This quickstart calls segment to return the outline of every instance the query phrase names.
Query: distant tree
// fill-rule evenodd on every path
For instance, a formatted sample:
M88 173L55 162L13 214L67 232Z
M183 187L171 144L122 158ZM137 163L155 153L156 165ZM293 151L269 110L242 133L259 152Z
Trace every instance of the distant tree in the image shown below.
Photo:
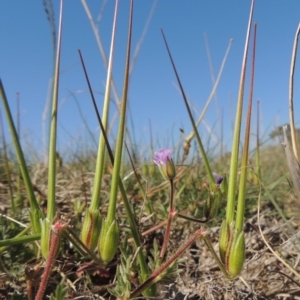
M282 128L284 125L280 126L279 126L272 131L269 135L271 139L280 138L280 140L283 140L283 132ZM287 135L287 136L290 141L291 137L290 128L289 124L285 124L288 126ZM300 128L296 128L296 135L298 141L300 138Z
M283 132L282 127L285 125L281 125L281 126L276 127L269 135L271 139L274 139L278 137L278 138L283 139ZM287 130L288 135L288 139L290 136L290 132L289 127L291 127L287 124L286 124L288 127L288 132ZM299 130L298 128L297 131Z

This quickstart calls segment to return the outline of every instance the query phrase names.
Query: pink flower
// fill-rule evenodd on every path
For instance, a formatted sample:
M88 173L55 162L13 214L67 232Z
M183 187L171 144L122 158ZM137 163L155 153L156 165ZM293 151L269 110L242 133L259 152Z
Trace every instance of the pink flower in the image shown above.
M167 148L163 148L155 152L153 159L154 163L158 166L164 178L169 179L169 180L174 178L176 175L176 170L173 162L171 156L171 149Z

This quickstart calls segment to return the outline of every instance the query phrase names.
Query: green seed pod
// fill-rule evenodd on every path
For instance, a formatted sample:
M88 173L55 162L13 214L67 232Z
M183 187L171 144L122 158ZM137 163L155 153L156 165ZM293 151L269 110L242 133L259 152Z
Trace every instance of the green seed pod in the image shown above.
M176 169L172 159L168 159L166 163L166 175L168 179L174 179L176 176Z
M118 247L119 237L118 225L116 221L110 222L107 220L105 220L101 230L101 233L99 243L99 254L102 261L106 264L110 262L112 260L116 253Z
M233 241L231 245L230 252L228 258L227 269L228 267L228 274L233 277L235 277L239 275L242 269L245 257L245 241L244 232L242 231L236 231L234 234Z
M225 265L226 258L226 254L228 247L230 236L230 227L227 223L225 219L222 223L220 231L219 250L221 260Z
M94 211L91 211L88 209L85 216L81 233L81 240L86 246L88 248L93 251L96 247L99 239L101 228L102 218L99 211L98 210Z

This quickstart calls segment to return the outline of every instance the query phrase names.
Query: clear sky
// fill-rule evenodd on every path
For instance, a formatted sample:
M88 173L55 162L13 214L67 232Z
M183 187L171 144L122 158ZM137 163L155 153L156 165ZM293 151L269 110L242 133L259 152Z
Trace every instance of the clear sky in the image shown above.
M134 50L140 38L152 7L156 3L153 15L131 76L129 93L130 113L134 127L135 142L144 150L149 146L149 119L151 123L154 141L157 146L171 146L178 141L179 128L183 128L187 134L191 127L160 32L160 27L164 30L187 96L194 109L195 115L201 112L213 86L205 39L205 34L209 45L211 59L215 78L218 72L230 39L233 38L233 42L217 92L217 98L213 100L205 116L205 126L201 125L199 129L205 140L209 135L206 128L212 128L217 138L220 134L217 123L220 118L220 110L224 110L225 144L231 146L232 126L236 104L241 66L250 6L250 1L196 0L157 0L136 0L134 4L133 36L132 45ZM42 117L49 91L49 85L53 69L52 37L50 27L41 1L23 1L11 0L0 2L1 17L0 22L1 45L0 50L0 76L4 85L13 113L16 114L16 92L20 93L20 106L21 134L24 144L42 149ZM77 50L81 49L99 107L102 107L106 70L93 31L81 1L77 0L65 0L59 94L59 121L58 132L59 136L58 149L63 152L76 152L78 139L91 142L83 117L97 139L99 130L95 114L88 92ZM300 18L300 2L296 0L283 1L265 0L256 0L253 20L258 23L255 84L254 91L254 118L256 114L256 101L261 100L261 110L262 134L288 121L288 88L290 64L294 37ZM129 0L121 0L118 17L115 60L113 72L119 95L122 93L122 82L126 44L129 4ZM98 24L99 33L107 56L109 51L114 7L115 0L108 0L102 13L102 17ZM299 101L299 63L296 67L295 86L295 104L296 120L300 120ZM104 2L93 0L87 1L95 21L99 15ZM59 0L53 0L55 20L57 26L59 11ZM112 117L115 110L113 105L111 111ZM248 97L246 92L245 105ZM82 117L77 104L80 106Z

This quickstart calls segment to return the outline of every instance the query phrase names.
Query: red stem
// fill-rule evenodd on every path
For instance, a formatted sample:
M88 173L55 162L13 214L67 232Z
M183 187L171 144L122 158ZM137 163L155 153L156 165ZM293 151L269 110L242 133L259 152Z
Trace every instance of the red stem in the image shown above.
M148 279L139 286L130 294L130 298L128 299L132 299L138 296L144 290L159 280L159 276L161 276L162 272L166 270L177 258L179 258L186 249L190 247L190 246L196 239L204 234L204 229L200 227L194 234L173 256L158 269L152 273Z
M56 254L57 247L59 243L60 234L61 230L65 227L65 224L59 221L54 225L53 232L51 235L51 243L49 253L49 255L46 261L46 263L43 275L40 284L38 292L36 296L35 300L42 300L47 284L49 277L53 261L54 261Z
M173 179L170 179L170 205L169 212L168 221L165 234L162 248L160 254L160 258L163 258L166 252L167 247L170 233L171 225L173 219L176 214L176 212L174 209L174 184Z

